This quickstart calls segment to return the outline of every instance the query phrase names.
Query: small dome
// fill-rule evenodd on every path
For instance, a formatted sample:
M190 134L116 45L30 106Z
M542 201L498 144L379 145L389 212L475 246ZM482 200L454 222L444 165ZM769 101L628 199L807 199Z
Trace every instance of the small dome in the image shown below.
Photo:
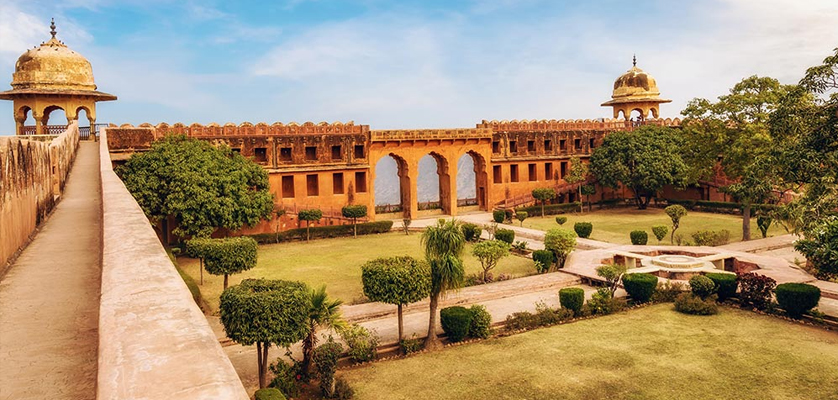
M15 70L11 84L13 90L41 90L60 91L64 90L83 91L95 91L96 87L93 76L91 64L86 58L69 48L53 36L50 40L26 52L20 56L15 66Z
M636 66L634 66L615 81L612 97L614 99L629 97L639 97L646 98L659 96L660 92L654 78Z

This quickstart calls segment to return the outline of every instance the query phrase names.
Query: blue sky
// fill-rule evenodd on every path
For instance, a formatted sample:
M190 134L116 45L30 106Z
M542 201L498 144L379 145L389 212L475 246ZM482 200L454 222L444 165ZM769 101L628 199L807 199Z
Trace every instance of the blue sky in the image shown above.
M604 1L477 0L446 1L320 0L253 1L85 0L0 0L0 79L9 82L18 55L48 38L49 17L56 17L60 39L91 60L99 89L119 96L120 100L99 105L99 122L138 123L354 121L378 129L450 127L470 127L484 119L573 119L610 117L610 111L598 105L609 98L613 80L630 67L632 54L637 53L638 65L656 77L663 96L674 100L662 108L662 115L674 117L694 97L717 97L742 78L753 74L774 76L789 84L795 82L807 67L816 64L838 46L838 0L787 0ZM11 102L0 102L0 135L14 130Z

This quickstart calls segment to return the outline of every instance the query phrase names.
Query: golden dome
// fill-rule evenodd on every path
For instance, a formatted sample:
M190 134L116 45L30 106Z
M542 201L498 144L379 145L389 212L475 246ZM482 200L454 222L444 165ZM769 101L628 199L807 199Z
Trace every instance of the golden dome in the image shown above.
M634 59L632 68L615 80L612 95L612 100L602 104L605 106L623 103L642 102L651 102L664 103L672 101L660 98L660 91L654 78L644 71L636 66L636 59Z

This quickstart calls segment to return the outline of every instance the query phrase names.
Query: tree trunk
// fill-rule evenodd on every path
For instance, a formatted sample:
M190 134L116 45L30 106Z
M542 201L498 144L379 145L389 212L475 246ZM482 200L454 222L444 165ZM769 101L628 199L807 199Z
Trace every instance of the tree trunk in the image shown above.
M353 224L354 238L357 238L357 219L355 218L353 218Z
M580 203L580 213L583 213L584 211L584 203L582 199L581 188L581 182L579 183L578 192L578 200Z
M670 236L670 240L671 244L674 244L674 236L675 232L678 228L678 226L677 225L673 225L672 232L671 230Z
M316 331L313 325L308 335L304 338L303 343L303 359L301 363L301 369L302 375L308 379L311 375L311 362L314 348L316 340Z
M223 286L224 287L222 288L226 290L228 287L228 274L224 274Z
M401 343L404 337L403 326L403 306L402 304L398 304L398 336L399 343Z
M310 241L310 223L311 222L307 221L307 241Z
M743 234L743 241L749 241L751 238L751 228L750 224L751 214L751 204L745 204L742 210L743 216L742 220Z
M261 342L257 342L257 352L258 374L259 388L262 389L266 387L266 383L267 357L267 350L268 344Z
M541 217L543 218L545 215L545 204L546 200L542 200L541 209Z
M437 311L439 296L438 292L437 294L432 294L430 300L430 308L429 325L427 337L424 345L425 349L430 350L434 350L438 349L442 347L437 337L436 329L437 315Z

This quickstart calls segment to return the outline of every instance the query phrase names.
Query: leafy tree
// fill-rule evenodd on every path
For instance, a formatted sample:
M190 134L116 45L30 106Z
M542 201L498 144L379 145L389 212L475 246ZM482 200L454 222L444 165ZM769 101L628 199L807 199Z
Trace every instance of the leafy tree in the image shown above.
M465 239L457 221L440 219L436 225L428 227L423 233L421 241L424 248L426 259L430 267L431 271L430 313L428 333L424 348L435 349L441 346L436 334L436 322L439 299L447 290L460 288L464 281L464 270L462 256L465 245Z
M352 219L353 223L354 237L357 237L357 218L363 218L367 216L367 205L347 205L342 208L342 213L343 217Z
M817 276L821 279L833 279L838 277L838 218L834 217L830 217L817 229L805 238L807 239L800 240L795 243L795 249L804 255L815 269Z
M524 211L520 211L516 212L516 219L520 221L521 227L523 227L523 223L528 217L528 213Z
M581 160L577 155L571 158L569 171L565 178L564 178L567 183L572 184L580 183L585 180L586 180L589 172L589 165L581 161ZM581 198L582 194L581 187L581 183L578 189L578 194L580 205L580 212L583 212L583 206Z
M478 243L473 246L472 253L480 261L483 271L482 278L484 282L489 282L488 276L490 270L497 266L500 259L509 255L510 247L508 243L498 240L491 240Z
M571 231L559 228L555 228L550 230L545 234L544 245L546 250L552 251L555 256L556 263L559 268L563 267L567 257L573 250L576 245L576 235Z
M257 345L258 374L260 388L265 388L269 346L274 344L286 347L304 338L309 331L308 316L311 305L308 289L304 283L276 280L254 279L246 279L238 285L226 289L220 296L220 319L229 338L242 345Z
M788 95L792 87L780 84L775 78L751 76L734 85L729 94L720 96L716 103L703 99L693 99L682 112L685 117L683 133L695 147L697 172L700 178L708 179L717 174L717 164L727 178L732 179L734 183L722 186L721 190L731 195L742 204L743 240L750 240L750 223L752 204L762 203L768 199L774 186L780 184L774 150L786 145L782 135L772 135L769 123L771 115Z
M423 299L429 296L431 288L431 274L427 265L411 257L405 256L400 257L380 258L369 261L362 266L362 279L364 295L371 300L397 305L398 319L399 343L404 339L403 318L403 306Z
M597 267L596 270L597 275L606 280L606 286L611 298L613 298L620 282L627 269L626 265L614 264L608 264Z
M556 197L556 192L551 188L537 188L532 190L532 197L541 202L541 216L544 217L546 212L544 211L546 202Z
M274 206L273 197L269 190L268 176L263 168L225 146L217 148L207 142L182 136L171 135L153 143L150 151L133 155L124 166L117 168L117 172L148 218L155 223L162 222L164 231L168 230L166 217L172 216L178 225L172 232L179 237L208 237L218 228L236 231L245 226L253 226L261 220L270 217Z
M672 128L646 125L632 132L613 132L604 138L602 146L595 149L591 157L591 170L602 185L616 189L621 184L632 189L639 209L646 209L652 197L665 186L685 187L689 183L688 167L682 156L684 144L679 135Z
M305 338L303 338L303 360L301 364L301 371L304 377L309 377L311 374L311 362L317 341L317 330L320 328L327 328L340 329L347 326L341 315L340 308L342 301L338 299L330 299L326 291L326 286L324 285L317 289L310 289L309 294L311 306L308 311L308 317L307 322L309 326L308 332Z
M298 219L301 221L306 221L306 227L307 241L311 240L310 239L310 225L312 221L319 221L322 217L322 211L318 209L308 209L304 210L300 210L298 213Z
M256 241L249 237L233 237L235 238L213 239L208 239L207 243L204 248L204 260L207 271L212 275L224 275L223 288L227 289L229 275L237 273L251 269L256 266L258 245Z
M582 185L580 188L580 193L581 195L585 195L587 199L589 212L592 211L592 204L591 199L590 197L596 194L596 186L594 185Z
M671 244L674 244L674 238L675 232L679 227L681 218L687 214L687 210L683 206L675 204L677 205L670 205L664 209L665 213L669 216L672 222L672 230L670 236Z

